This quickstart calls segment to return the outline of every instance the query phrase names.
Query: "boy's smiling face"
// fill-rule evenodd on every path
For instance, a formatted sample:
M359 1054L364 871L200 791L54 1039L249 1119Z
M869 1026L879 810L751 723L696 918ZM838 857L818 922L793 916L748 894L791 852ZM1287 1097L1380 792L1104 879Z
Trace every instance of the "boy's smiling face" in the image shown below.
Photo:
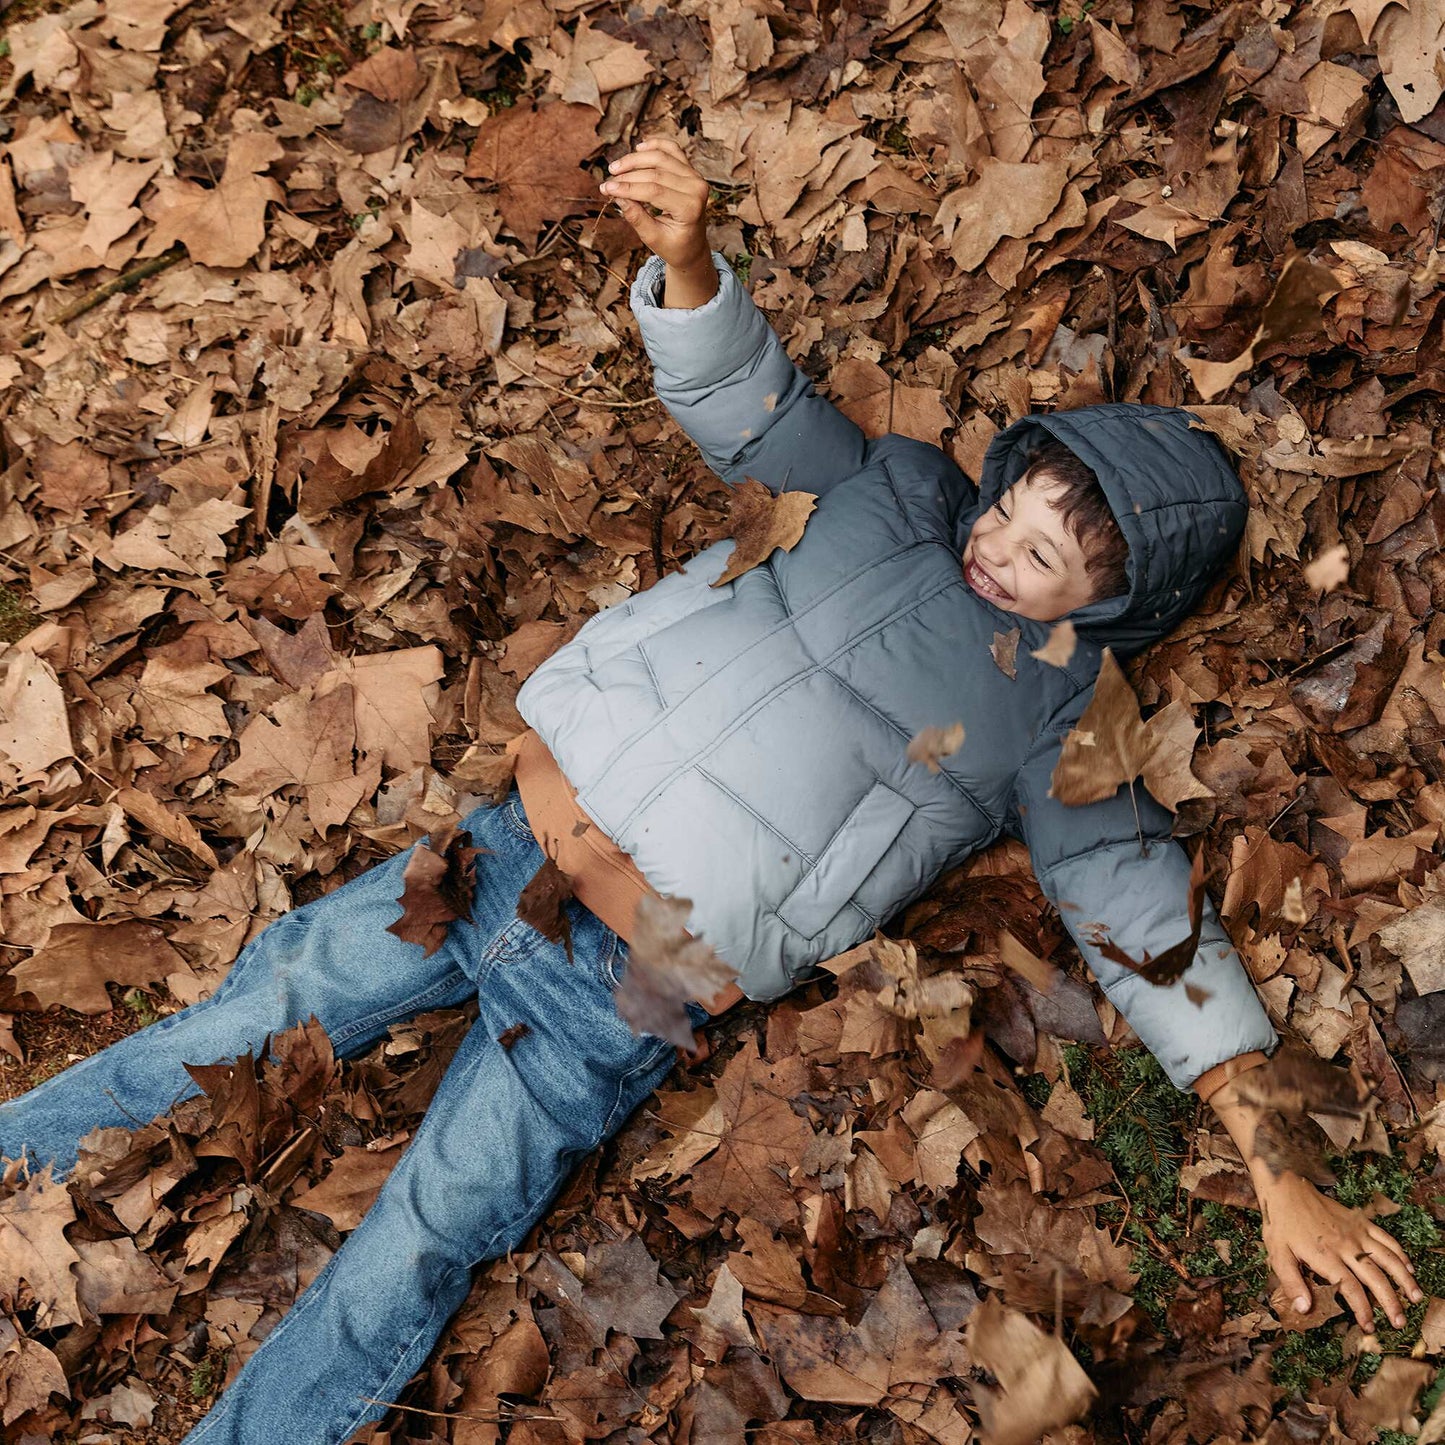
M1051 622L1095 600L1095 582L1087 573L1085 551L1055 506L1062 488L1044 473L1031 470L1023 474L973 526L962 555L965 581L978 595L1003 610L1038 621Z

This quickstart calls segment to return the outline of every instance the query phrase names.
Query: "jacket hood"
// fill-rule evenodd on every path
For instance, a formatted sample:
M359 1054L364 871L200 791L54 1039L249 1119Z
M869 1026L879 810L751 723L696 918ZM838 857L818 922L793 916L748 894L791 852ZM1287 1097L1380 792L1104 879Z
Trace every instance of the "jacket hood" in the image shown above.
M1234 554L1246 523L1247 497L1224 447L1189 410L1142 403L1109 403L1019 419L993 438L985 452L977 506L959 519L959 551L973 525L1026 470L1026 452L1052 435L1094 470L1128 545L1129 593L1095 602L1067 614L1081 636L1120 655L1136 653L1170 632L1194 607Z

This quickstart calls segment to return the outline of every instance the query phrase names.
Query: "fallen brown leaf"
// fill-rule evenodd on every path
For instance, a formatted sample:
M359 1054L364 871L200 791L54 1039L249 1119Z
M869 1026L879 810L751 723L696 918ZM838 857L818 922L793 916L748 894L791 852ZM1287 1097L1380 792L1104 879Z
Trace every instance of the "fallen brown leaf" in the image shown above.
M730 513L731 532L735 545L724 570L710 585L721 586L764 562L777 547L790 551L802 537L806 521L816 505L816 495L801 491L785 490L775 494L760 482L749 478L733 486Z

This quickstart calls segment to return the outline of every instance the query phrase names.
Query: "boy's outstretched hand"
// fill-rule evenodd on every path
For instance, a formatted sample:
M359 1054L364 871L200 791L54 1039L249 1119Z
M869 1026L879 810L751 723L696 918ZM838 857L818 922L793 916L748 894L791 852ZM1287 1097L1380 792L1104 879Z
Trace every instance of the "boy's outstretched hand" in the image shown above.
M693 308L702 305L717 292L717 276L708 245L705 217L709 193L708 182L690 165L678 143L661 137L640 140L635 149L609 164L610 177L599 189L612 200L643 243L666 263L663 306Z
M1394 1237L1356 1211L1321 1193L1307 1178L1287 1170L1275 1174L1254 1146L1263 1111L1241 1096L1241 1083L1250 1080L1250 1068L1264 1062L1263 1053L1230 1062L1241 1066L1239 1073L1221 1085L1206 1075L1194 1085L1208 1101L1244 1157L1262 1211L1262 1233L1272 1269L1294 1309L1303 1315L1311 1309L1312 1291L1304 1272L1308 1270L1340 1293L1362 1330L1372 1330L1376 1303L1396 1329L1406 1322L1400 1295L1415 1303L1424 1297L1406 1252Z
M1287 1172L1267 1184L1255 1183L1263 1214L1263 1237L1272 1267L1295 1309L1302 1314L1309 1310L1312 1295L1302 1271L1303 1266L1338 1290L1363 1330L1374 1330L1372 1297L1396 1329L1405 1325L1405 1316L1396 1289L1414 1303L1424 1296L1413 1276L1413 1267L1399 1241L1358 1212L1319 1192L1310 1181Z

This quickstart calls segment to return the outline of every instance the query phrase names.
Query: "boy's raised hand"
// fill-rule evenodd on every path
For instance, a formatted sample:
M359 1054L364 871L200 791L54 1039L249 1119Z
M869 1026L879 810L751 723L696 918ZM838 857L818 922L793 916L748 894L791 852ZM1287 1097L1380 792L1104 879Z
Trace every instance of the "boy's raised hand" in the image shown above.
M599 189L615 201L623 218L633 227L641 241L668 265L666 305L699 305L714 293L716 282L707 236L705 216L709 194L709 183L690 165L677 142L659 137L640 140L635 149L610 164L610 177Z

